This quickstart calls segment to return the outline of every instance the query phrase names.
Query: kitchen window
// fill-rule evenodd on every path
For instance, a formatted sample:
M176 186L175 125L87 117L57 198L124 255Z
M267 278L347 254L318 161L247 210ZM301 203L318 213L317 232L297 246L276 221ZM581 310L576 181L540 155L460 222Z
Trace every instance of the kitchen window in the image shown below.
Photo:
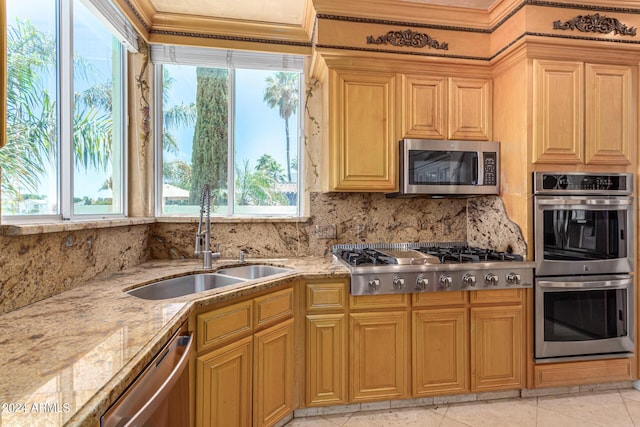
M158 216L199 215L200 195L203 184L209 184L212 190L211 211L213 215L256 217L268 216L283 217L299 216L301 179L300 137L302 130L300 109L303 80L303 58L299 56L201 48L154 45L151 50L151 58L155 65L156 97L157 172L156 177L156 211Z
M0 151L2 169L1 190L3 222L51 221L126 216L126 72L126 49L137 50L137 36L130 25L108 0L7 0L7 144Z

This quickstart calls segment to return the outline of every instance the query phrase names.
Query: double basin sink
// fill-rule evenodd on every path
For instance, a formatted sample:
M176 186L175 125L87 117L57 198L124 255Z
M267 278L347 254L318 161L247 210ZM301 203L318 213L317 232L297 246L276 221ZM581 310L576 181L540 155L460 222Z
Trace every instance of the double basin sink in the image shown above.
M211 273L199 273L163 280L126 291L127 294L143 299L150 300L159 300L172 298L192 294L223 287L247 281L279 274L291 272L291 269L267 265L247 265L243 266L224 268Z

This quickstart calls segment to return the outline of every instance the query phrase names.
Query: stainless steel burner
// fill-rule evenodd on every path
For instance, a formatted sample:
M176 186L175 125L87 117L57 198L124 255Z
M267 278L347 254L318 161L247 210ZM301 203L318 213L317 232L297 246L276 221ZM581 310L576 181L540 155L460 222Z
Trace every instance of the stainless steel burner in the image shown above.
M480 248L470 247L463 243L409 243L379 244L334 245L333 250L334 257L349 268L351 275L351 294L356 295L470 290L519 288L533 287L533 262L524 261L520 255Z

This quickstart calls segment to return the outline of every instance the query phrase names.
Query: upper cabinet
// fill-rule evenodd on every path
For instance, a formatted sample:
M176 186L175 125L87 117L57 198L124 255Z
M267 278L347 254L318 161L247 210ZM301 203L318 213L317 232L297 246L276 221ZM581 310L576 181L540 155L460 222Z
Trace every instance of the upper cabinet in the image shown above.
M329 136L328 153L329 181L328 186L330 191L371 191L390 192L396 190L397 180L396 172L397 154L397 111L396 107L399 77L393 73L385 73L331 70L329 74Z
M470 140L489 140L491 136L492 104L491 80L487 79L442 77L419 75L403 75L403 85L402 136L409 138Z
M329 69L329 138L325 152L325 160L328 177L325 181L325 191L336 191L392 192L397 190L398 141L403 138L489 140L491 136L491 79L482 79L439 76L339 69Z
M615 65L586 63L573 61L541 60L533 60L534 79L533 84L533 163L545 163L575 165L631 165L631 144L635 136L634 125L634 95L636 88L636 67L627 65Z

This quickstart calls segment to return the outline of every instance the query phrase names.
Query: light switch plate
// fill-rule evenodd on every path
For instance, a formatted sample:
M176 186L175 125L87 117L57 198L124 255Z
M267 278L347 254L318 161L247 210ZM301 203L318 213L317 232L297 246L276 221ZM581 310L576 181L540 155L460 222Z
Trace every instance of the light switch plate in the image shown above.
M329 225L315 225L315 232L316 238L321 239L337 239L336 225L331 224Z

